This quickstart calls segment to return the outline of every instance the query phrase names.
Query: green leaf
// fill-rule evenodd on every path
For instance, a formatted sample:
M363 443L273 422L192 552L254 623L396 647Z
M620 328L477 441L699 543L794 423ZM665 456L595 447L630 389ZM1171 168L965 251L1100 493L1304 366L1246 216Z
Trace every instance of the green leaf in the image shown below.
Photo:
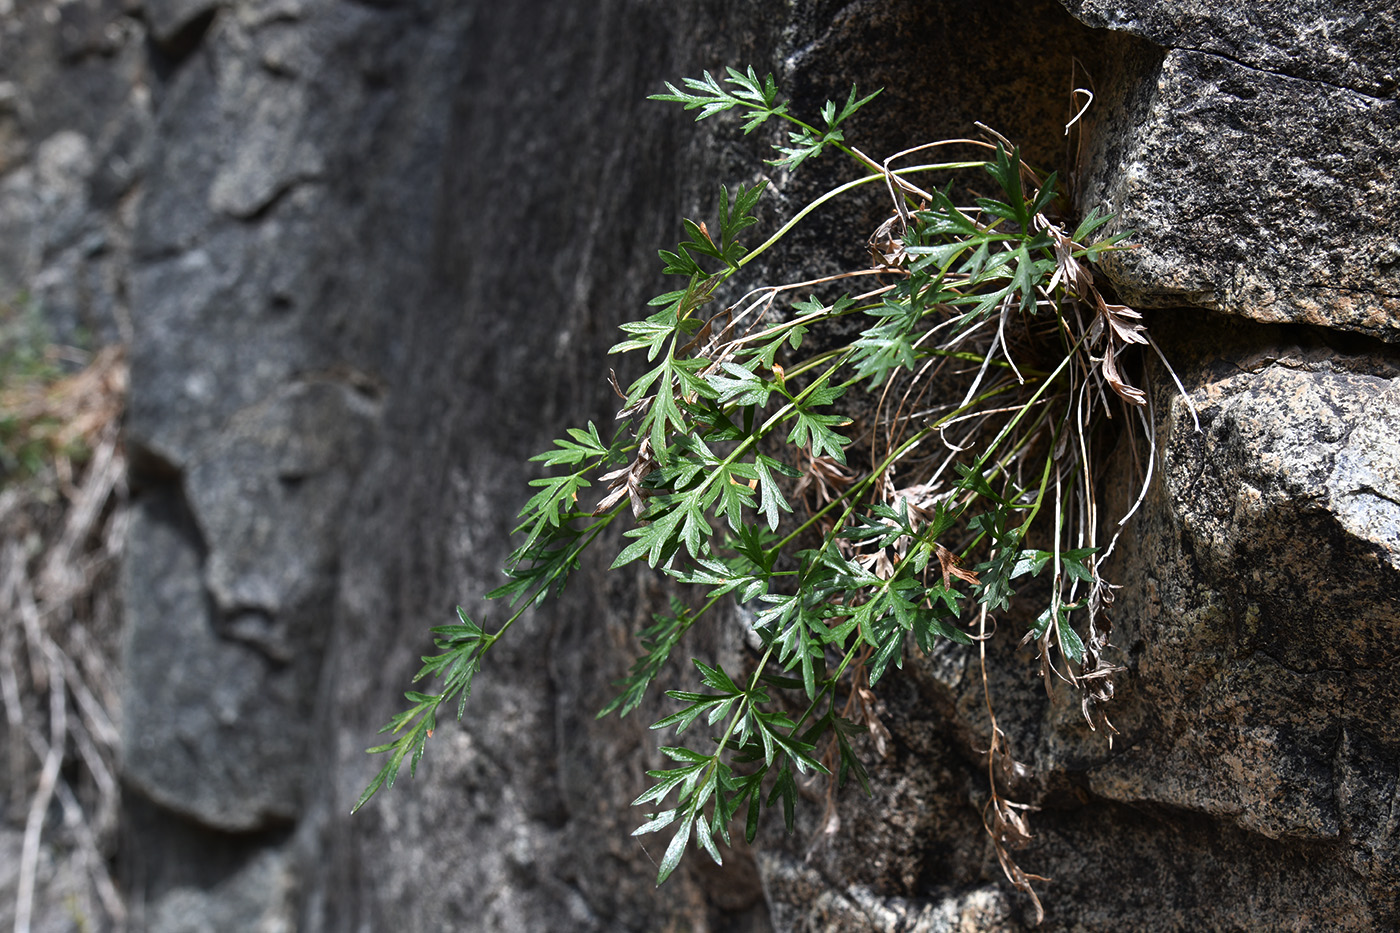
M743 691L724 670L719 666L710 667L697 659L693 659L693 663L701 675L702 683L711 688L722 691L727 695L740 695Z
M838 463L845 465L844 447L850 440L835 432L832 428L851 424L851 419L843 415L825 415L798 408L795 413L795 422L788 436L788 442L800 447L809 448L812 459L829 456Z
M669 698L681 701L687 704L684 708L652 724L650 729L658 730L675 726L678 734L683 732L699 718L705 716L708 723L712 724L729 715L743 697L743 693L736 691L718 694L705 694L673 690L665 692ZM680 752L689 751L680 748Z
M815 700L817 695L816 673L818 664L824 662L824 651L822 645L812 639L810 627L802 622L799 617L798 621L784 630L773 642L779 647L779 660L784 666L784 670L790 670L794 667L800 667L804 692L810 700Z
M704 820L697 820L694 825L697 844L708 854L717 865L722 865L723 861L710 833L707 828Z
M859 734L866 731L855 723L841 717L834 717L834 731L838 742L839 764L837 779L838 786L844 786L849 774L854 774L867 796L872 796L868 775L858 755L856 755L849 741L848 735Z
M804 127L798 131L789 133L789 145L774 144L781 158L772 160L768 160L768 164L794 171L804 162L819 155L827 142L840 140L844 138L840 130L832 130L826 133L821 133L809 127Z
M785 765L780 769L776 780L768 796L767 804L770 808L780 798L783 805L784 821L787 832L791 834L795 827L795 807L797 790L791 769Z
M727 518L731 529L737 532L743 525L743 510L754 505L755 490L747 484L757 480L756 470L752 465L745 463L731 463L720 468L712 481L711 490L715 493L714 516Z
M658 782L634 800L633 805L638 806L651 802L658 802L678 787L692 787L703 765L693 765L680 768L667 770L648 770L647 775Z
M1048 551L1026 550L1019 554L1010 575L1012 579L1028 573L1037 576L1048 562L1053 558L1053 553Z
M884 383L893 369L902 368L911 371L916 368L918 360L910 327L899 321L886 321L867 329L853 345L856 353L852 360L857 379L868 379L872 387Z
M525 509L528 513L532 513L550 525L558 526L566 509L571 509L577 499L579 491L591 485L582 473L539 478L529 481L528 486L542 488L527 503Z
M687 814L686 818L676 832L667 848L659 867L656 884L660 886L672 873L678 865L684 854L685 847L694 821L694 812Z
M725 90L707 70L702 79L686 78L682 82L688 90L683 91L666 81L669 94L651 95L648 99L681 103L685 110L699 110L697 122L724 111L743 106L751 108L744 114L746 121L742 129L747 134L773 116L787 112L787 103L777 103L777 90L772 74L760 82L751 66L745 74L729 67L725 81L734 87L734 91Z
M721 365L723 372L728 374L713 373L706 377L707 382L719 395L718 399L721 403L742 406L751 405L761 407L766 405L772 393L777 387L776 383L764 379L748 368L733 362L727 361Z
M1075 663L1082 663L1085 645L1070 624L1069 619L1071 612L1080 605L1060 603L1054 618L1057 640L1064 655ZM1047 607L1040 613L1032 626L1032 632L1035 639L1043 639L1052 621L1051 608Z
M1096 230L1111 220L1115 216L1109 212L1101 214L1097 205L1084 217L1072 235L1071 240L1077 243L1081 242Z
M975 492L979 497L987 500L992 504L1003 506L1009 505L1005 498L994 491L982 472L964 464L958 463L954 467L958 475L960 488ZM980 521L975 530L983 530ZM988 527L984 530L992 531L992 527ZM999 526L1002 522L998 522L994 525Z
M1099 549L1093 547L1068 550L1061 553L1061 566L1065 574L1074 579L1084 582L1093 583L1093 574L1086 560Z
M745 835L746 842L752 844L756 837L760 812L760 803L761 799L757 784L753 784L748 787L749 802L746 816ZM762 776L763 772L758 772L758 776Z
M828 110L834 108L833 102L828 102L827 107L823 109L823 115L829 126L834 127L843 122L861 108L880 94L883 89L879 89L863 98L857 99L857 86L853 84L847 99L840 111L833 119L827 116Z
M677 762L684 762L695 765L707 765L712 757L685 747L663 747L659 750L668 757Z
M533 594L533 601L538 604L562 590L572 572L578 565L578 556L585 543L581 533L570 524L562 523L559 527L542 536L540 540L518 549L509 556L505 573L509 582L485 594L488 599L509 598L510 605L514 605L523 597Z
M681 808L677 807L654 815L645 823L630 834L635 837L658 831L670 825L680 816Z
M924 257L910 264L911 271L920 271L931 265L937 267L940 271L948 269L957 258L972 247L966 240L956 240L950 243L922 246L906 246L905 251L909 256Z
M869 662L869 682L872 687L880 680L890 662L895 662L896 666L902 668L904 641L907 633L905 628L901 626L893 619L888 617L870 626L876 647L876 651Z
M697 557L706 553L706 541L715 532L706 519L703 504L697 497L688 497L681 510L684 514L684 521L681 527L680 537L687 550L692 556Z
M404 694L411 706L393 716L380 733L400 734L393 741L367 749L370 754L388 754L388 759L354 805L352 813L364 806L379 789L392 786L399 773L403 760L411 754L410 775L414 774L436 723L436 713L441 704L459 696L463 702L470 691L472 678L478 669L485 633L459 606L457 611L460 624L436 627L433 632L441 637L436 641L446 651L438 656L424 658L424 666L414 678L415 682L427 675L447 673L441 693L432 694L409 690ZM459 705L458 719L464 714L464 705Z
M655 567L671 556L679 545L678 530L687 513L684 509L676 509L654 518L642 526L626 531L623 535L637 539L621 551L609 569L616 569L634 561L645 555L650 566Z
M770 530L776 531L780 520L779 512L791 513L793 509L783 496L773 476L774 471L789 477L800 477L800 472L782 462L763 454L758 454L754 465L759 484L760 502L760 512L766 519Z
M529 459L533 462L542 462L549 466L574 465L590 458L607 456L608 450L599 437L596 426L590 420L586 430L577 428L569 428L568 433L571 439L557 439L553 441L558 449L546 451Z
M714 258L722 258L723 254L718 245L714 243L707 231L702 229L697 223L688 219L682 219L683 228L688 236L688 240L680 244L680 248L688 253L708 256Z
M1046 209L1058 194L1057 188L1058 172L1052 172L1042 185L1028 209L1028 213L1032 218Z
M918 222L917 231L921 237L936 236L949 236L961 239L976 238L982 231L973 220L962 212L944 193L935 189L931 192L933 204L931 208L917 212L914 216Z
M659 248L658 253L664 264L663 274L671 274L695 277L705 275L704 269L682 248L674 252Z
M667 569L669 573L682 583L698 585L711 585L715 587L706 594L710 597L725 595L743 587L746 592L756 584L762 589L765 583L764 579L739 571L734 571L723 562L709 558L695 558L694 566L689 569ZM741 597L740 602L748 601Z
M672 299L665 308L642 321L627 322L619 326L623 331L633 335L633 339L620 342L610 348L609 353L614 354L639 349L646 349L648 362L653 361L662 351L668 342L683 334L692 333L700 328L698 322L686 319L683 312L688 305L696 300L703 287L703 281L696 276L685 291L677 293L667 293L656 300Z
M1102 253L1121 248L1117 245L1133 235L1136 231L1129 229L1093 244L1081 251L1076 251L1075 255L1086 258L1091 262L1098 262Z
M753 186L746 188L741 185L732 202L727 187L721 185L720 214L721 240L721 257L731 268L736 269L745 251L736 239L741 231L759 222L751 214L766 186L766 181L761 181Z
M635 381L628 391L627 403L629 407L640 403L649 391L654 391L653 400L641 419L639 434L649 434L653 452L664 452L668 447L666 440L669 431L685 431L686 421L674 395L678 369L685 361L679 361L667 355L658 366Z
M1069 660L1075 663L1082 663L1084 655L1084 644L1073 627L1069 624L1068 613L1062 613L1057 623L1057 631L1061 650Z
M1027 210L1021 182L1020 159L1019 148L1013 149L1009 157L1000 141L996 145L996 157L994 162L987 164L986 170L998 183L1007 198L1008 204L998 206L1004 208L1009 207L1009 212L1003 215L1016 222L1022 231L1030 231L1030 216ZM978 204L984 206L998 204L984 199L978 199ZM992 213L1000 213L1000 210L992 209Z
M1035 308L1037 299L1036 285L1039 280L1039 271L1036 263L1030 256L1026 246L1022 245L1014 249L1015 267L1010 286L1012 292L1020 295L1020 308L1023 313L1031 311Z

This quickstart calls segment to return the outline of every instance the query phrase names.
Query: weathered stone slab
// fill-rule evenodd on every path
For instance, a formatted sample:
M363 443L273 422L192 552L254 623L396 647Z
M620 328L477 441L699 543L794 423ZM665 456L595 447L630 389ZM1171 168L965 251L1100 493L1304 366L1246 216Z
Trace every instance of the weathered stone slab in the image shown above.
M1394 98L1400 78L1400 11L1388 0L1360 0L1342 5L1319 0L1261 0L1257 2L1214 2L1199 0L1061 0L1074 15L1088 25L1134 34L1163 47L1203 52L1230 59L1250 68L1348 88L1373 96Z
M228 831L248 831L288 822L299 815L307 769L308 723L289 712L304 708L309 698L304 680L308 667L271 663L261 650L221 637L216 628L217 614L200 580L201 550L198 534L176 495L150 496L133 520L126 567L127 622L123 655L124 680L122 734L123 773L130 786L162 806L205 825Z
M1126 802L1147 800L1212 816L1264 837L1318 846L1317 854L1354 873L1353 891L1363 893L1376 917L1395 916L1400 828L1392 816L1376 820L1376 798L1395 793L1400 729L1390 711L1400 702L1400 547L1396 547L1400 438L1392 429L1400 370L1383 356L1345 357L1325 348L1275 344L1228 362L1211 363L1188 380L1204 433L1194 434L1191 416L1179 398L1159 440L1165 451L1162 486L1151 495L1124 564L1137 569L1120 602L1118 643L1133 661L1122 723L1129 748L1089 772L1094 792Z
M1230 312L1264 322L1299 322L1362 332L1388 340L1400 340L1400 103L1322 82L1257 70L1215 54L1175 48L1159 59L1145 54L1126 61L1098 105L1107 110L1088 120L1091 155L1080 200L1085 209L1097 206L1117 214L1110 230L1132 229L1138 248L1107 257L1102 265L1126 302L1142 307L1195 305Z

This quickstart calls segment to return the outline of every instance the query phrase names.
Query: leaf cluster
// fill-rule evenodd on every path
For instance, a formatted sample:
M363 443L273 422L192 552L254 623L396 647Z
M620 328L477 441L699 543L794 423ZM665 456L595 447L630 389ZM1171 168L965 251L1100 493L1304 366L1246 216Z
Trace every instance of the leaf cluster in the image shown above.
M707 70L701 78L683 78L684 91L666 82L669 93L652 95L649 99L683 104L685 110L698 110L696 122L736 108L742 111L744 133L749 134L776 116L797 127L789 132L787 142L773 144L780 157L769 161L769 165L795 170L808 160L817 156L830 144L850 154L844 145L845 135L840 126L861 108L875 98L880 90L860 98L854 84L844 104L828 101L822 106L820 125L803 122L791 114L786 101L779 101L775 80L771 74L760 82L752 66L745 73L731 67L723 80L716 80Z
M1125 235L1092 239L1109 218L1091 214L1071 231L1061 217L1055 175L1041 177L1000 137L985 145L986 160L890 169L847 150L842 125L876 95L827 102L815 124L795 119L770 77L729 69L722 81L707 73L655 97L707 117L738 109L749 133L775 116L796 126L772 164L794 169L830 146L849 153L863 175L815 201L816 205L864 183L884 183L892 193L892 215L871 240L874 266L810 283L759 285L729 307L710 309L721 289L810 209L753 252L742 241L766 186L720 187L716 226L685 219L681 243L659 251L664 273L678 279L610 350L643 370L623 389L615 436L606 443L594 424L574 429L533 460L547 470L522 510L504 584L487 596L507 602L512 612L492 635L461 614L460 624L434 630L440 654L426 657L417 678L440 677L439 694L406 693L410 705L384 728L398 738L370 750L389 758L356 807L395 777L406 756L415 767L443 703L457 698L459 719L482 657L525 611L561 591L582 552L615 522L625 527L613 569L639 562L700 593L696 606L677 599L637 635L641 653L600 715L634 711L692 628L722 604L743 606L758 646L743 674L694 659L700 689L665 691L679 709L652 725L676 733L679 743L661 749L673 766L647 772L653 783L634 803L649 809L638 834L670 831L657 882L672 874L691 843L718 862L737 819L751 841L766 809L779 806L791 831L800 775L867 781L853 738L874 728L862 694L914 654L974 643L973 620L1012 610L1025 579L1044 576L1050 596L1024 633L1040 654L1044 675L1082 689L1092 725L1102 698L1111 595L1099 572L1102 559L1091 451L1106 418L1146 425L1143 392L1128 381L1119 360L1129 347L1147 342L1136 312L1101 297L1089 267ZM996 187L992 196L956 204L950 189L923 191L911 176L973 166ZM851 317L863 322L853 338L809 340Z

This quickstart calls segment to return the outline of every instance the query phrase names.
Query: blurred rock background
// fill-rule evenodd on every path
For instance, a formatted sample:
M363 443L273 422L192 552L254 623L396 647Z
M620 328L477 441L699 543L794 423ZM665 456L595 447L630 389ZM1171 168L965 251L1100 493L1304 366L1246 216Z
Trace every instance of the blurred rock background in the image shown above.
M644 99L665 81L734 63L774 72L802 110L858 84L886 92L849 130L872 155L991 124L1070 179L1079 208L1107 207L1142 246L1106 264L1120 295L1143 309L1193 404L1158 377L1156 482L1117 555L1118 737L1112 746L1084 726L1070 696L1047 702L1032 659L1003 638L994 676L1001 726L1035 773L1014 791L1038 809L1022 866L1045 876L1046 929L1392 930L1400 921L1400 683L1400 16L1390 3L1234 2L704 0L480 3L457 0L0 0L0 314L3 318L0 721L0 926L37 930L1025 930L1035 914L1003 878L980 822L987 727L972 656L954 647L881 684L887 755L869 749L876 797L842 796L830 837L814 805L793 837L768 832L717 869L693 858L658 896L629 804L658 760L647 716L593 720L632 657L631 635L668 596L649 574L588 565L568 596L491 654L462 726L442 724L418 773L350 819L347 812L378 765L363 754L430 645L425 631L493 586L533 454L568 424L612 418L603 360L617 327L663 287L654 250L676 238L681 216L706 216L719 183L753 179L769 141ZM868 235L870 217L820 218L772 263L818 272ZM783 216L844 165L772 180L765 220ZM1074 86L1097 92L1074 150L1064 139ZM745 650L735 628L697 631L698 649L736 658Z

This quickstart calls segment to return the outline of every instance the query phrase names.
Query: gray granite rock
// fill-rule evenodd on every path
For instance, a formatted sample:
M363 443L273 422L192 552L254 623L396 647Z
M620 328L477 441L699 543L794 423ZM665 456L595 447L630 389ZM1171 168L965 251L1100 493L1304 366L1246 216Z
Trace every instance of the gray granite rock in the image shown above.
M0 16L0 301L13 302L20 295L41 311L52 339L87 347L118 340L129 318L123 283L129 263L132 202L126 197L143 168L150 114L149 95L141 83L145 56L139 24L119 0L82 0L68 4L26 4Z
M287 854L277 849L269 849L210 890L191 886L174 888L148 907L146 929L153 933L220 933L237 930L253 933L290 933L297 929L295 901L296 877Z
M33 902L37 907L31 915L29 930L33 933L67 933L74 928L75 922L94 921L102 915L102 909L88 882L87 868L82 859L71 854L71 840L55 841L53 837L60 834L51 832L48 840L42 840L36 855ZM23 829L0 828L0 922L13 929L15 925L22 863L24 859ZM63 905L64 910L50 910L48 905Z
M165 47L177 47L191 39L190 32L199 29L202 24L215 14L221 5L219 0L143 0L142 7L146 16L152 38Z
M1103 265L1124 300L1141 307L1198 306L1239 314L1262 322L1296 322L1357 331L1394 342L1400 334L1400 102L1394 98L1398 43L1384 39L1396 30L1395 10L1349 11L1338 18L1310 4L1217 5L1208 13L1184 3L1115 7L1111 15L1094 3L1070 4L1087 22L1146 36L1163 47L1129 46L1097 76L1100 96L1085 123L1086 147L1078 200L1084 211L1096 206L1116 214L1109 231L1133 229L1136 249L1109 257ZM1329 33L1331 45L1308 38Z
M325 168L314 131L308 132L307 120L312 94L306 83L291 82L265 71L256 71L246 76L237 75L233 99L226 104L238 128L231 145L224 151L222 164L210 187L209 206L214 210L243 220L267 208L277 198L288 192L294 185L316 181L323 176Z
M314 674L314 665L278 662L265 647L229 638L219 631L220 616L200 579L202 540L177 494L149 495L132 523L125 586L128 618L122 659L125 676L122 727L123 773L128 786L162 806L198 823L227 832L256 830L292 821L299 814L307 778L309 727L301 716L315 691L305 680Z
M1152 0L1061 0L1074 15L1088 25L1134 34L1166 48L1198 51L1234 61L1250 69L1348 88L1370 96L1394 98L1400 81L1400 12L1386 0L1363 0L1341 6L1316 0L1264 0L1250 3L1168 0L1159 3Z
M245 614L266 616L271 623L302 606L328 601L334 591L338 520L349 501L351 485L373 442L378 412L377 403L350 385L324 377L318 380L294 383L261 405L242 413L187 472L185 485L195 520L208 547L204 563L204 583L219 612L229 617ZM281 652L293 651L296 640L287 635Z
M299 929L459 926L469 917L502 929L651 929L665 917L729 917L738 929L765 929L761 886L743 858L727 875L677 879L689 894L668 907L653 896L648 855L628 839L633 782L605 774L640 775L656 751L643 722L592 722L637 614L597 594L577 603L578 621L547 620L544 639L574 650L501 646L497 681L462 729L448 724L417 776L352 820L347 815L375 764L363 751L392 710L450 605L492 587L525 458L569 411L606 419L609 388L583 368L612 341L592 307L625 313L653 274L649 250L615 252L610 231L637 222L633 207L666 191L663 153L637 137L635 158L605 174L577 155L612 147L662 73L616 73L583 53L576 30L624 37L635 55L658 35L562 7L551 12L546 71L526 69L517 52L541 41L538 10L308 3L237 3L218 13L156 89L154 147L135 235L133 381L129 423L144 511L181 511L180 535L145 517L133 526L130 632L129 783L159 808L294 855ZM220 912L229 873L180 878L156 864L142 893L172 930L198 910ZM541 268L522 275L525 255L551 257ZM593 88L596 99L562 94L575 83ZM257 710L239 704L254 689L263 694ZM158 820L140 838L156 841L164 831Z
M1400 631L1400 553L1394 534L1400 511L1394 500L1400 441L1386 426L1393 416L1400 369L1387 355L1340 355L1331 349L1280 342L1202 369L1190 383L1204 432L1197 436L1179 400L1164 434L1164 476L1130 552L1135 585L1123 602L1125 628L1121 643L1135 664L1128 754L1091 770L1090 785L1100 794L1125 801L1151 800L1216 817L1270 839L1308 843L1354 876L1346 895L1364 895L1378 924L1398 914L1400 827L1391 817L1375 822L1373 787L1395 787L1394 751L1400 747L1400 731L1383 711L1400 702L1396 641Z
M785 892L789 897L772 904L774 928L799 933L961 933L966 930L981 933L1008 933L1022 928L1016 923L1006 893L993 885L965 890L928 892L934 896L916 899L881 895L861 885L835 882L799 859L764 852L757 860L767 889Z

